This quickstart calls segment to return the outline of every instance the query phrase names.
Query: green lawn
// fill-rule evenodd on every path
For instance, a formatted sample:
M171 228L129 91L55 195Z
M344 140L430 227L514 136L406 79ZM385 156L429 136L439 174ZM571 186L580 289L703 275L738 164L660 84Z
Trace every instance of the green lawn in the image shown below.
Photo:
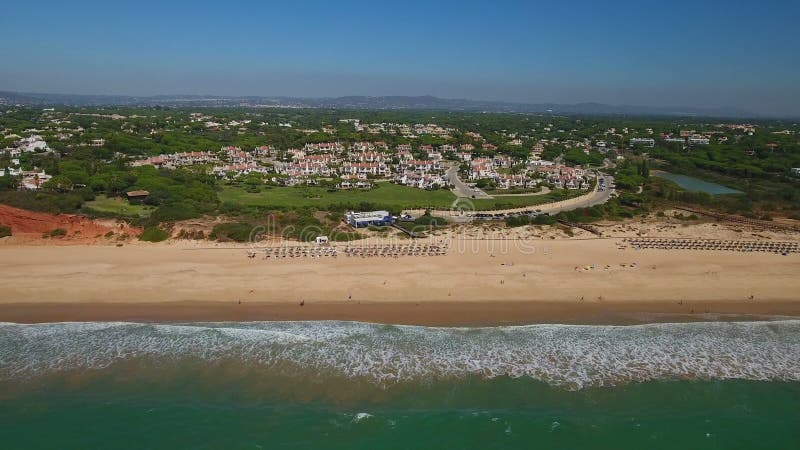
M148 217L151 213L153 208L147 205L131 204L125 199L113 197L109 198L103 195L99 195L93 200L85 203L84 206L88 209L107 214L113 214L125 217Z
M510 209L531 206L563 200L586 194L588 191L572 190L554 190L547 194L527 196L520 196L498 197L491 199L471 199L474 205L476 210L487 210Z
M428 208L449 209L456 197L448 190L428 191L390 183L378 183L374 189L367 191L354 190L330 192L320 187L278 187L266 188L260 193L247 193L243 188L235 186L225 186L219 195L221 201L240 205L279 209L287 209L303 207L311 207L321 210L325 210L336 204L357 208L361 202L367 202L378 208L383 208L393 211ZM478 210L488 210L531 206L560 200L584 194L586 191L554 191L549 194L534 196L503 197L492 199L469 199Z
M438 190L430 191L389 183L378 183L374 189L368 191L352 190L329 192L325 188L317 187L278 187L264 188L259 194L247 193L243 188L234 186L225 186L219 195L221 201L247 206L256 206L268 208L285 209L304 207L311 207L324 210L336 204L357 207L360 202L370 203L378 207L396 211L404 209L433 207L438 208L449 208L455 199L455 195L448 190Z

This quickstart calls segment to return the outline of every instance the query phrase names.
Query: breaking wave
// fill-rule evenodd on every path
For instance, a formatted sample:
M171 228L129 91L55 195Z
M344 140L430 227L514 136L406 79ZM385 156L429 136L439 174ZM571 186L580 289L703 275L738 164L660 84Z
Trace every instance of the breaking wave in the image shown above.
M0 382L28 379L74 370L96 371L131 361L198 361L205 364L229 361L269 373L288 375L301 371L323 380L326 376L365 380L380 387L398 383L479 376L486 379L502 376L528 378L570 389L664 379L731 379L785 381L800 381L800 320L766 322L718 322L619 326L544 325L474 328L438 328L342 322L266 322L170 324L117 323L64 323L28 325L0 323Z

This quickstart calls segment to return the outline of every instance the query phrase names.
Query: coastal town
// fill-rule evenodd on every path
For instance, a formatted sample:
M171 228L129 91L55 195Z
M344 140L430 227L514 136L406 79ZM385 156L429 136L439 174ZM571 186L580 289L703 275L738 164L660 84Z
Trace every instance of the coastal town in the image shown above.
M733 146L757 133L759 125L747 123L720 123L704 126L702 130L665 127L611 127L586 134L580 120L567 124L540 117L526 133L493 130L490 140L479 132L431 123L363 122L359 119L345 118L311 129L290 120L271 122L237 119L197 112L177 112L166 116L107 114L47 109L38 114L35 127L21 129L6 126L0 131L5 147L0 150L0 176L16 178L19 189L39 190L58 173L36 162L45 154L57 158L77 151L96 149L107 156L106 161L122 161L131 167L152 166L158 169L200 168L223 182L253 180L277 186L321 185L344 190L369 190L384 181L425 190L453 188L457 177L477 190L515 193L536 192L543 189L586 190L593 184L594 174L587 166L612 167L632 153L640 155L657 146L688 152L697 152L708 146ZM119 148L120 133L136 136L143 147L173 134L260 136L291 133L301 145L192 145L190 150L143 155L144 149ZM758 145L748 145L744 151L750 158L782 150L779 136L793 136L796 129L770 129L775 140ZM367 140L340 139L345 134L372 138ZM786 172L798 173L799 167L785 167ZM275 138L255 139L270 142ZM83 180L71 180L74 186ZM249 112L245 117L260 116Z
M453 113L437 120L422 113L408 113L407 121L380 121L377 112L355 119L352 112L326 113L252 109L207 111L149 108L131 112L78 109L10 107L0 117L2 128L0 225L5 229L4 245L106 245L117 247L162 242L182 248L236 248L253 260L282 265L290 261L372 260L431 257L459 259L470 241L485 255L506 256L492 241L517 248L540 247L542 242L598 240L624 254L633 250L695 252L762 253L785 256L797 253L798 218L783 189L759 180L766 177L787 187L797 182L797 127L778 122L742 122L680 123L669 120L623 121L538 115L482 117ZM575 257L575 272L615 271L610 261L600 265ZM726 186L675 173L689 162ZM753 186L731 183L730 171L753 179ZM481 118L487 125L467 126Z

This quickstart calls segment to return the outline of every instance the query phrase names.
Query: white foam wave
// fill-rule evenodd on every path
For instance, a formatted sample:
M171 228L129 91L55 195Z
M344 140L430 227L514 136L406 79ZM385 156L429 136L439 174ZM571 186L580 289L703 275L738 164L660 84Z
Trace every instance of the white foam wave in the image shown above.
M373 417L371 414L363 412L359 412L353 416L352 422L353 422L357 423L370 418Z
M273 370L284 367L311 369L315 374L365 378L380 385L426 378L462 377L467 375L526 377L570 388L610 385L631 381L678 378L769 380L800 381L800 320L768 322L722 322L620 326L541 325L485 328L437 328L379 325L348 322L267 322L198 324L76 323L26 325L0 324L0 380L73 369L101 369L132 358L191 358L212 361L228 358Z

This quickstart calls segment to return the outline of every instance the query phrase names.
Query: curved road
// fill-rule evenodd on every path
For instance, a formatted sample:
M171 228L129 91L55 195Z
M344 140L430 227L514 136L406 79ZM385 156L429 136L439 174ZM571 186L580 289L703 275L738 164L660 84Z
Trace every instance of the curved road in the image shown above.
M512 194L493 194L491 198L502 197L513 197L534 196L545 195L551 192L550 188L546 186L541 186L541 190L537 192L522 193Z
M599 191L599 182L593 192L577 198L549 204L541 205L532 208L543 210L541 212L547 212L551 214L555 214L563 211L567 211L594 206L608 202L614 190L608 187L613 184L613 177L603 174L599 174L600 178L604 180L605 186L603 191Z
M488 214L492 215L505 214L514 214L538 212L547 213L553 215L560 212L589 207L606 203L615 191L608 187L613 185L613 177L603 174L598 174L599 177L604 180L604 189L601 191L598 183L593 191L578 197L557 202L542 204L511 209L488 211L476 211L466 210L462 211L440 210L431 210L432 215L451 219L456 221L469 220L478 214ZM420 215L424 213L424 210L410 210L403 213L413 215Z
M464 198L489 199L499 197L522 196L527 196L544 195L550 192L550 189L545 186L541 191L533 193L511 194L489 194L479 188L471 187L459 178L458 174L459 170L459 166L451 166L445 173L445 178L454 186L451 190L457 197Z
M493 198L483 191L477 188L472 188L462 181L458 176L459 167L458 165L454 165L447 169L445 175L449 182L453 184L454 188L451 190L457 197L468 198Z

